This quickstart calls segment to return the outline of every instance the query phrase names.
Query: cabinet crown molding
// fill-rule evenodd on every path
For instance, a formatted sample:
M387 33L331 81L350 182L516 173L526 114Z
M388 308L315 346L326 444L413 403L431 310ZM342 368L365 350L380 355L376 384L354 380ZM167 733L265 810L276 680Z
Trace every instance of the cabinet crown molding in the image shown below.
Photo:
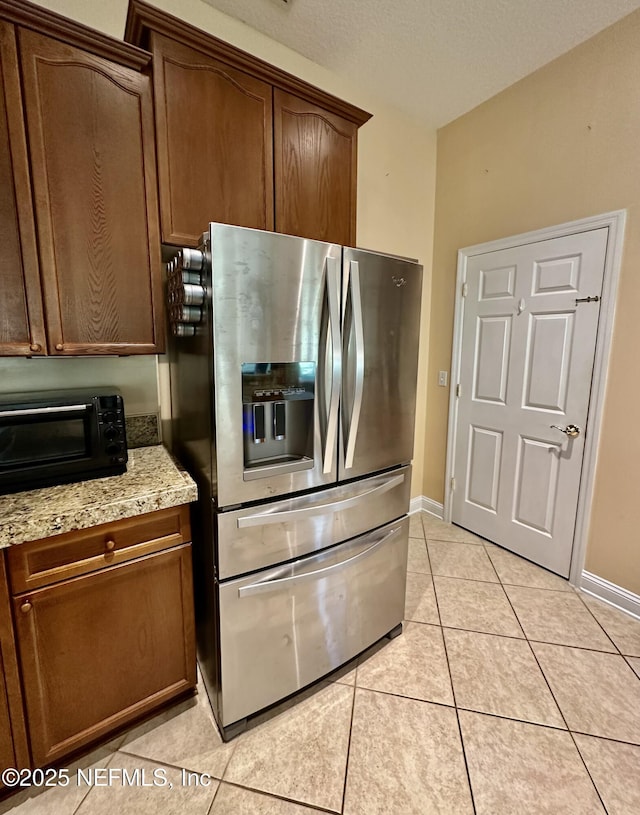
M148 49L150 32L154 31L223 62L287 92L298 96L352 122L359 127L371 118L371 114L307 83L293 75L274 66L200 29L141 0L129 0L129 4L124 37L125 41L143 49Z
M114 61L123 66L140 71L146 68L151 62L151 54L140 48L112 37L47 9L24 0L0 0L0 18L77 47L101 57Z

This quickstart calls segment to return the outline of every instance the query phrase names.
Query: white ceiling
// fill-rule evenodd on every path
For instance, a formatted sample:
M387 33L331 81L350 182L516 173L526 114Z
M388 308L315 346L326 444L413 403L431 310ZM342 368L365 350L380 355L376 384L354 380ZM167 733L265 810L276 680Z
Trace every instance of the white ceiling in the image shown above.
M639 7L640 0L394 0L204 0L212 6L240 20L337 74L349 76L354 82L426 124L438 127L447 123Z

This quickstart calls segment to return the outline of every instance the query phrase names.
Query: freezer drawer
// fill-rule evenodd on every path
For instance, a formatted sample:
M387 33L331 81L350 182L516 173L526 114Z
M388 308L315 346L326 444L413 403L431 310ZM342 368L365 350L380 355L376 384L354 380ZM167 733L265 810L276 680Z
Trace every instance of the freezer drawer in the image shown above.
M219 585L221 653L221 725L225 727L272 704L309 684L348 661L401 623L404 609L409 519L405 518L349 542L293 563L227 582Z
M405 467L388 473L306 495L234 511L221 513L217 516L218 576L221 580L300 557L356 536L400 517L408 512L410 497L411 467Z

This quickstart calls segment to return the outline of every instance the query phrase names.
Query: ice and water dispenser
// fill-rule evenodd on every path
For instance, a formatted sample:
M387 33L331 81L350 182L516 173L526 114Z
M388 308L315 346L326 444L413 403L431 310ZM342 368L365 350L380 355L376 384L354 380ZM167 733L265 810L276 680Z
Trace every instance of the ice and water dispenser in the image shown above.
M313 467L314 421L314 397L316 369L315 363L286 363L242 363L244 480L253 480L277 472L292 472Z

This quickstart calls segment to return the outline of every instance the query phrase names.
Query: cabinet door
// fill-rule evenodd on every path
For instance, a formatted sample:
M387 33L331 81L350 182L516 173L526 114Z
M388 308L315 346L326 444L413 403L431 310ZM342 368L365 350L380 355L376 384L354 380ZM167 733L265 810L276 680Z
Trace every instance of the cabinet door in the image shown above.
M154 57L154 73L162 234L162 242L197 247L202 233L211 221L269 230L273 228L272 107L271 86L188 47L155 33L151 37L151 47Z
M27 30L18 31L34 195L50 354L109 354L154 353L163 350L160 247L158 221L151 84L148 76Z
M4 566L4 559L0 552L0 771L8 767L23 767L28 765L26 738L12 624L6 577ZM3 786L0 781L0 792Z
M39 766L66 755L196 685L195 646L190 544L183 545L87 576L75 578L17 597L13 601L33 762Z
M275 88L274 102L275 229L279 232L346 245L355 244L356 219L357 128L355 124L295 96Z
M26 143L22 117L22 106L14 26L0 20L0 191L0 318L0 355L27 355L45 353L46 349L37 254L31 199Z
M16 763L12 737L8 706L6 699L6 684L4 678L4 674L0 672L0 771L9 767L15 767ZM2 785L0 781L0 789L2 789Z

